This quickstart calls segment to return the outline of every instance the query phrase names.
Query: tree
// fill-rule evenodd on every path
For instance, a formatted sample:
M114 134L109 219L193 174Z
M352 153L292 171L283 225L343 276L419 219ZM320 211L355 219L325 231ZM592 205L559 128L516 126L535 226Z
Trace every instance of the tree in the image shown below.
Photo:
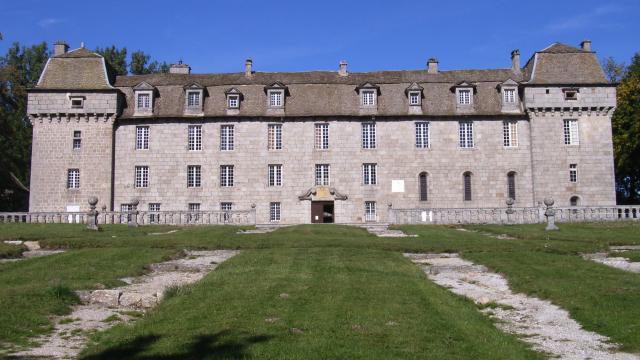
M615 83L619 83L624 76L626 72L626 67L624 63L617 63L613 57L603 58L601 62L603 69L607 77L611 82Z
M116 75L127 75L127 48L117 49L114 44L110 47L100 48L101 47L96 48L95 52L103 56L106 62L112 69Z
M149 62L150 56L145 54L143 51L136 51L131 54L131 61L129 65L130 73L136 75L140 75L156 73L164 73L168 72L170 66L166 62L160 63L157 61Z
M617 106L612 119L612 125L615 160L617 197L620 204L635 204L640 203L640 80L640 53L636 53L632 59L631 63L626 69L617 90Z
M27 89L35 86L50 54L46 42L28 47L28 48L15 43L8 49L6 55L0 58L0 155L0 207L0 211L19 210L26 210L28 199L24 184L28 184L30 169L31 127L26 116L27 96Z

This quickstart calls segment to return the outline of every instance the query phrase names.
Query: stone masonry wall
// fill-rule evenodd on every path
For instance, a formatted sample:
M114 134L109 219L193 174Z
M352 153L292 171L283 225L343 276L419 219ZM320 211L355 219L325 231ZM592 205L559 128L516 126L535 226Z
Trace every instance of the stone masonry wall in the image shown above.
M330 164L331 187L348 196L348 201L335 201L335 220L341 223L363 222L364 201L376 201L379 220L386 221L388 203L396 208L433 207L505 207L508 171L516 171L517 195L516 206L531 206L533 202L530 166L529 122L524 119L518 120L519 147L503 148L502 120L474 120L475 147L471 149L458 149L458 120L430 120L431 148L418 150L415 146L415 120L407 119L376 122L377 149L361 149L361 121L329 121L329 150L314 150L314 124L325 119L284 120L282 134L283 150L267 150L267 128L270 121L246 121L237 118L226 121L206 119L160 121L156 120L121 121L116 128L115 151L115 178L114 201L116 209L134 197L141 199L139 209L146 210L150 202L161 203L161 210L186 210L189 202L201 203L201 210L220 210L220 202L232 202L234 209L249 209L255 202L258 223L267 223L269 219L269 202L278 201L282 203L282 223L310 223L310 202L297 199L314 185L315 164ZM203 124L203 151L187 151L187 127L191 124ZM235 132L235 151L220 151L220 124L233 124ZM135 150L135 125L148 125L150 129L150 150ZM267 164L283 164L283 187L267 187ZM362 163L377 163L378 185L362 185ZM150 170L148 188L134 189L135 165L148 165ZM202 165L202 187L187 188L187 165ZM234 165L234 187L226 188L219 186L220 165ZM463 174L466 170L472 172L473 201L463 201ZM428 202L419 201L418 174L423 171L428 172ZM392 193L392 180L404 180L404 193Z

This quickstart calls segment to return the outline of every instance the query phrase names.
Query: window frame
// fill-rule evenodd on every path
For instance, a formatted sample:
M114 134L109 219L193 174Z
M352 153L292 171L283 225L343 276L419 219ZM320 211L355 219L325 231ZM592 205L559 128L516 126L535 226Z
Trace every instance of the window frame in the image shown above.
M518 122L511 120L504 120L503 123L503 148L517 148L519 145L518 140L518 132L517 128Z
M459 87L461 88L456 88L456 103L458 106L469 107L467 106L472 106L474 102L473 99L473 88L471 87ZM468 98L466 98L461 94L468 94ZM463 101L467 99L467 102Z
M153 91L151 90L137 90L139 91L135 91L135 111L138 112L152 112L153 106ZM147 96L148 98L148 106L140 106L140 97L142 96Z
M282 142L282 124L268 124L268 137L267 141L268 145L268 150L274 151L275 150L282 150L283 145Z
M377 93L376 89L361 89L360 92L360 103L362 107L375 107L377 104Z
M201 165L187 165L187 188L200 188L202 184L201 182L202 178Z
M329 123L314 123L314 150L329 150Z
M267 183L269 187L281 187L283 186L282 171L283 165L281 164L269 164L268 167L268 179Z
M377 205L376 201L365 201L364 204L365 222L376 222L377 220Z
M516 200L517 192L516 178L517 174L515 171L511 171L507 173L507 198L511 198L515 201Z
M220 129L220 151L235 151L235 126L231 124L221 124Z
M330 186L330 164L322 163L324 164L315 164L315 182L314 180L315 186Z
M419 122L415 122L415 147L419 149L430 149L430 123L427 121L421 121Z
M569 182L572 183L577 183L578 181L578 164L576 163L571 163L573 164L569 164Z
M69 96L70 104L71 109L82 109L84 108L84 104L85 98L82 96ZM73 103L77 101L79 101L79 104L75 104Z
M376 141L376 122L362 122L361 125L361 133L362 139L361 143L362 149L376 149L377 146Z
M578 119L563 119L563 127L564 145L572 146L576 146L580 145L579 134L579 124Z
M503 104L510 106L516 105L518 100L517 92L515 87L503 87L502 90L502 98ZM512 97L508 97L510 96L507 94L511 94Z
M270 222L280 222L281 220L281 202L270 202L269 205L269 216Z
M363 163L362 166L362 184L366 186L373 186L377 185L377 163Z
M135 149L138 150L148 150L149 148L150 129L149 126L136 126L136 138Z
M463 149L472 149L475 147L474 138L474 131L473 126L474 122L465 120L465 121L458 121L459 129L459 137L458 148Z
M420 106L422 101L421 91L417 90L413 90L408 92L409 104L411 106ZM414 97L415 95L416 102L413 102Z
M220 165L220 187L233 187L234 185L234 165L230 165L226 164L228 165Z
M230 109L239 109L240 107L240 95L238 94L227 94L227 108ZM232 102L235 102L235 105L232 104Z
M202 151L202 125L195 125L191 124L193 125L188 125L187 132L188 132L187 147L188 151Z
M148 188L149 186L149 166L147 165L136 165L135 167L134 184L134 188L138 189L143 188Z
M463 201L467 202L468 201L473 201L472 182L472 178L473 174L469 171L467 171L463 173Z
M81 150L82 144L82 131L80 130L74 130L73 132L72 145L72 150L77 151Z
M70 190L75 190L80 189L80 169L78 168L71 168L67 169L67 189Z
M203 90L199 90L191 89L190 90L186 90L186 105L187 109L196 110L202 109L203 102L202 100ZM197 103L192 104L191 101L191 95L196 95L197 97Z
M418 177L419 193L419 201L424 202L428 201L428 173L426 172L421 172Z
M267 93L268 95L267 101L268 103L268 107L274 109L279 109L284 108L285 100L285 90L283 89L269 89ZM275 95L279 95L279 103L273 100L277 99L276 98Z

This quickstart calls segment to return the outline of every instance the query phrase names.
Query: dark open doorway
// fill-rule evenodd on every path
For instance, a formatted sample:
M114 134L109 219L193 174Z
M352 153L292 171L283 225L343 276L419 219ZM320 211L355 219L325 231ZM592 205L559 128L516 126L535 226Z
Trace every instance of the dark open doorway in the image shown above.
M334 201L313 201L311 204L311 223L334 223Z

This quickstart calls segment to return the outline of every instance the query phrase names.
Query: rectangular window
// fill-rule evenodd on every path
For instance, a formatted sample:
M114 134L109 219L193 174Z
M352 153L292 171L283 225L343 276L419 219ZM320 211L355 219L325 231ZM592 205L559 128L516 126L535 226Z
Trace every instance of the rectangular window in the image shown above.
M461 121L463 122L459 122L459 148L474 148L473 133L473 122L465 121Z
M371 149L376 148L376 127L375 123L362 123L362 148L367 149Z
M569 167L569 178L570 182L576 183L578 180L578 173L577 164L570 164Z
M201 166L199 165L189 165L187 168L187 186L190 188L196 187L200 187L201 185Z
M470 105L471 103L471 90L469 89L459 89L458 92L458 104L461 105Z
M508 198L510 198L514 200L516 199L516 186L515 179L516 175L515 172L509 172L507 175L507 183L508 181L507 188Z
M150 109L150 98L151 94L147 93L141 93L137 95L137 102L136 104L138 109Z
M365 221L369 222L372 221L377 221L376 206L376 202L374 201L366 201L365 204Z
M188 125L188 151L202 151L202 125Z
M147 188L149 183L149 167L147 166L135 166L135 187L138 188Z
M198 91L188 91L187 94L187 106L190 107L200 107L200 92Z
M220 206L221 211L232 211L232 203L230 202L222 202L221 201Z
M157 212L161 211L160 203L149 203L148 206L149 212ZM160 214L149 214L149 222L152 223L158 223L160 220Z
M73 108L78 109L83 108L84 100L82 97L71 97L71 108Z
M189 216L188 221L191 222L195 222L199 221L200 217L200 203L188 203Z
M517 122L513 121L504 121L503 124L503 147L518 147Z
M578 120L574 119L564 119L564 141L565 145L579 145L579 137Z
M428 173L424 172L419 175L419 193L420 201L427 201L428 199L428 181L427 174Z
M410 105L420 105L420 92L414 91L416 92L410 92L409 95Z
M220 168L220 186L223 187L230 187L234 186L234 166L232 165L221 165Z
M277 222L281 220L281 203L279 202L271 202L270 205L270 221L273 222Z
M362 100L361 101L363 106L374 106L375 104L375 91L373 90L362 90L361 98Z
M272 107L282 107L283 105L283 92L281 91L270 91L269 94L269 106Z
M80 186L80 174L79 169L68 169L67 180L67 188L70 189L78 189Z
M268 185L271 186L282 186L282 165L280 164L270 164L272 165L268 165Z
M328 164L316 164L315 167L315 185L326 186L330 185L330 165Z
M239 95L228 95L227 99L228 107L228 108L232 109L236 109L239 108Z
M516 102L515 89L504 89L503 92L503 97L504 103L509 104L513 104Z
M322 123L320 124L315 124L315 149L329 149L329 124Z
M577 93L579 93L575 90L564 90L565 101L566 100L577 100Z
M471 185L472 187L471 178L471 173L467 172L463 175L464 187L463 195L464 197L464 201L472 201L472 190Z
M415 131L416 141L415 139L416 148L429 148L429 122L419 122L415 124Z
M268 124L268 150L278 150L282 149L282 124Z
M73 141L72 146L73 150L77 150L81 149L81 131L74 131L73 134Z
M377 183L377 164L373 163L364 163L362 169L363 167L363 184L366 185L376 185Z
M147 126L136 126L136 150L145 150L149 149L149 127Z
M234 126L232 125L221 125L221 145L220 147L222 151L230 151L234 150Z

